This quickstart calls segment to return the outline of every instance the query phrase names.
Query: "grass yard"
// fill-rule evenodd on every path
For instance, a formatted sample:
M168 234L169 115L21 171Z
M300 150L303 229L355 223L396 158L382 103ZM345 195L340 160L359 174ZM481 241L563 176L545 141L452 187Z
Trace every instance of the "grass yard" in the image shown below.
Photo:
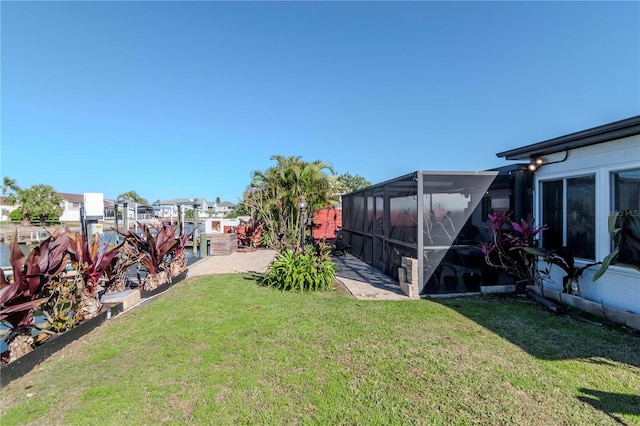
M110 321L48 359L35 370L7 385L0 393L1 424L72 424L89 425L150 424L464 424L573 425L640 424L640 336L554 314L524 299L448 299L438 303L429 301L356 301L336 292L313 294L291 294L258 287L251 276L221 275L187 279L153 302Z

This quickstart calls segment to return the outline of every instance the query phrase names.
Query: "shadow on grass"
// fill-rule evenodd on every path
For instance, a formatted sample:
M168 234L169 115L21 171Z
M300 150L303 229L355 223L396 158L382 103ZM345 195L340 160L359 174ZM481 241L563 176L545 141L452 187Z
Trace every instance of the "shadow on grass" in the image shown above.
M640 335L618 326L611 326L606 323L579 317L553 313L540 305L521 296L467 299L445 299L435 301L457 312L517 346L536 358L550 361L575 359L612 368L624 368L619 365L624 364L640 369ZM578 399L605 413L620 424L627 424L623 416L640 416L640 395L627 394L582 388Z
M578 399L605 413L617 422L621 424L628 424L617 415L623 415L640 416L640 395L634 395L606 392L592 389L582 388L579 391L586 395L578 396Z
M536 358L548 360L581 359L590 362L606 364L621 363L640 368L640 335L617 326L609 326L602 322L586 320L563 314L556 314L523 297L487 297L471 299L439 299L434 301L450 308L509 341Z

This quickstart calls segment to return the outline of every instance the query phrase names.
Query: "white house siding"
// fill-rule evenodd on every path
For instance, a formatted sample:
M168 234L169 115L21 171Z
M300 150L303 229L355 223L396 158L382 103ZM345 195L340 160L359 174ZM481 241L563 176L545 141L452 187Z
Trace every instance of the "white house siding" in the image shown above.
M63 208L63 212L59 219L62 222L80 222L80 203L73 203L65 200L62 204Z
M595 257L598 262L611 252L611 239L608 232L608 218L613 208L611 204L611 190L610 173L619 171L640 168L640 135L630 137L572 150L570 150L566 161L542 166L536 173L534 181L534 213L536 218L542 218L541 181L582 176L588 174L595 174L595 206L596 210L595 227ZM580 289L584 298L621 310L633 312L640 315L640 271L630 268L612 265L600 279L594 282L592 278L598 267L593 267L585 272L580 282ZM552 266L552 282L546 282L545 286L555 290L562 290L562 278L564 274L558 267ZM562 160L566 155L563 151L553 155L545 156L545 163ZM577 265L585 265L586 261L578 260Z

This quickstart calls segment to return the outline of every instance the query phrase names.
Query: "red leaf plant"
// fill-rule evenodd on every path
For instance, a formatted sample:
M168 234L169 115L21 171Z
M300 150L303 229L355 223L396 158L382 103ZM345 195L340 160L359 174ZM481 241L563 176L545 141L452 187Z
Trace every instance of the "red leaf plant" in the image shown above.
M67 228L67 232L69 243L69 251L82 281L78 287L80 288L85 287L81 297L82 311L85 318L92 318L98 314L102 306L99 300L98 293L98 289L99 281L109 266L113 258L117 256L120 248L124 243L113 246L106 244L102 244L97 234L95 235L91 244L89 244L88 237L80 233L71 233Z
M185 246L192 236L196 228L192 229L194 230L189 231L182 229L178 238L178 243L174 250L172 254L173 257L170 268L170 273L172 277L174 277L185 271L187 269L186 264L186 255ZM173 224L168 231L169 233L174 232L175 234L175 227Z
M143 290L153 290L160 284L167 282L170 278L169 273L170 254L179 246L180 240L175 236L176 230L175 225L148 226L142 223L139 223L143 233L140 235L133 231L128 231L120 234L124 236L125 242L140 254L140 264L146 269L148 273L142 285ZM156 231L154 236L151 230Z
M537 235L547 228L543 226L535 227L524 220L518 222L510 220L508 214L504 212L498 212L490 215L492 241L482 245L481 249L488 265L504 270L511 274L516 279L516 286L519 291L524 291L527 285L533 285L540 284L541 279L537 269L537 256L526 249L537 245Z
M9 363L33 349L32 329L35 327L33 315L33 309L48 301L46 297L42 297L43 289L50 284L53 278L60 275L64 270L68 262L68 239L60 235L55 237L51 236L38 245L26 257L18 245L17 230L12 240L10 251L10 261L13 272L12 280L7 279L4 272L0 272L0 321L11 330L5 339L8 345L10 354Z

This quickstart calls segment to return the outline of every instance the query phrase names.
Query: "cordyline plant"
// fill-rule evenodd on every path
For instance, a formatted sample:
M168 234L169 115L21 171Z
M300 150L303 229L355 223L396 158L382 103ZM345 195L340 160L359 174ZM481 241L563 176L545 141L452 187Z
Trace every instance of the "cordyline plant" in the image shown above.
M118 254L120 248L124 243L111 247L107 244L101 244L99 237L96 233L93 238L93 242L89 244L88 237L80 233L73 233L67 228L67 234L69 241L69 251L77 269L78 275L82 281L79 283L78 287L84 290L81 297L82 311L84 317L88 319L96 316L99 312L102 306L99 300L98 291L99 280L104 274L111 262Z
M177 239L178 243L172 253L170 253L173 257L170 267L170 275L174 277L187 270L185 246L190 239L196 228L193 228L193 230L189 231L182 229ZM170 234L175 235L175 225L167 226L167 233Z
M264 226L261 222L256 221L252 219L250 219L242 225L236 228L236 232L238 241L240 247L249 248L257 248L260 244L260 240L262 236L262 233Z
M11 281L7 280L3 272L0 272L0 321L9 328L10 332L5 339L8 345L10 353L9 363L33 349L34 340L31 334L32 330L35 326L33 316L33 309L46 302L47 298L42 296L43 288L50 284L51 280L63 272L69 260L67 249L70 242L65 236L49 237L31 251L26 257L19 248L17 234L17 230L12 240L10 251L10 261L13 271L13 277Z
M168 255L175 251L176 247L180 244L180 239L176 238L174 225L166 225L150 227L139 222L142 230L142 236L133 231L129 231L120 234L125 238L125 243L130 245L136 251L140 254L140 264L146 269L148 273L142 285L143 290L153 290L170 279L169 272ZM157 230L155 237L150 230L153 229Z
M486 263L491 266L505 270L515 278L518 291L524 291L527 285L540 285L540 276L537 270L537 256L524 249L536 246L536 239L539 233L547 228L543 226L535 227L522 219L520 223L509 220L509 214L499 212L488 216L492 224L490 231L492 235L492 241L482 245L481 249L485 257Z
M106 280L105 294L120 292L125 290L126 288L127 273L129 268L139 263L141 259L142 255L128 245L122 244L117 255L111 259L111 261L103 273Z

